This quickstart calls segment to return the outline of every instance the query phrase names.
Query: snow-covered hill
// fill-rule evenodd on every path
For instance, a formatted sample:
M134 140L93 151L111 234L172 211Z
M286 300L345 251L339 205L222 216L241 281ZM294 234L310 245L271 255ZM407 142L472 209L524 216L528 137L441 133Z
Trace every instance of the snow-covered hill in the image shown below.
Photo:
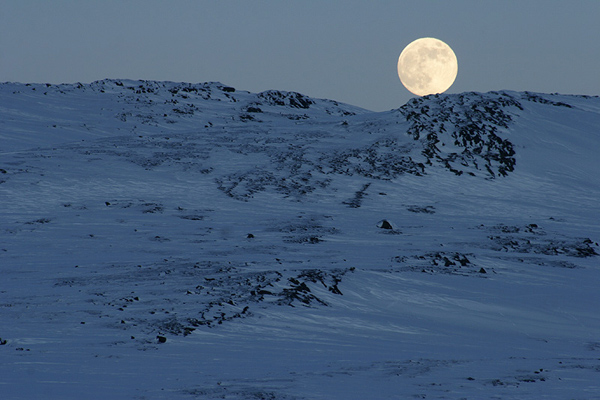
M315 99L291 91L241 92L220 83L197 84L145 81L105 80L86 85L0 84L0 390L2 399L54 398L241 399L481 399L600 398L600 256L600 158L600 98L517 92L467 93L416 98L398 109L377 113L329 100Z

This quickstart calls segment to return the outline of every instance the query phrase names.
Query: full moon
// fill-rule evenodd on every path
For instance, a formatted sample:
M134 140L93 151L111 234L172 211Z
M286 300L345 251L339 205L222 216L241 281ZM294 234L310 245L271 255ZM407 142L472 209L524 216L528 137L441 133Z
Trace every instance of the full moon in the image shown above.
M407 45L399 56L397 68L399 77L403 85L411 92L419 96L445 92L453 83L457 75L458 69L458 65L456 56L452 49L445 43L439 39L431 38L420 38Z

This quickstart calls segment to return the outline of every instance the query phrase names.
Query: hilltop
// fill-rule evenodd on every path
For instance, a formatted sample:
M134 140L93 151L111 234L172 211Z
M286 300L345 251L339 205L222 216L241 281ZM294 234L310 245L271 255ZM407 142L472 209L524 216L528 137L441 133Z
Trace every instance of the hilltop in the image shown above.
M599 283L600 147L600 97L505 91L425 96L387 112L374 112L334 101L276 89L252 94L217 82L187 83L106 79L88 84L0 84L0 349L3 398L131 398L266 399L519 398L600 398L597 387L600 352Z

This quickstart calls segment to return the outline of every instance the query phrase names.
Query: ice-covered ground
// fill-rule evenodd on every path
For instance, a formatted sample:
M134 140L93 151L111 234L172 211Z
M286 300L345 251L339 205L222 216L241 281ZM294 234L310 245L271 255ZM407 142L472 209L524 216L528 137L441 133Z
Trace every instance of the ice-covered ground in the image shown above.
M374 113L341 103L285 92L244 93L218 83L193 84L162 82L105 80L86 85L0 84L0 399L99 399L600 399L600 246L600 98L513 92L468 93L415 99L395 111Z

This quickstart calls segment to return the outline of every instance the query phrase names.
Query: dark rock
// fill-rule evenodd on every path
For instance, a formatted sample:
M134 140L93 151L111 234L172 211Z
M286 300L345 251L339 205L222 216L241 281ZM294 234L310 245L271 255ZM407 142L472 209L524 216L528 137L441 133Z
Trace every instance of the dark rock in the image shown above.
M158 343L166 343L167 339L166 337L158 335L157 337Z
M355 192L354 198L348 201L345 201L342 203L347 205L351 208L359 208L361 205L363 198L367 195L366 190L370 187L371 183L366 183L359 191Z
M412 205L407 207L407 210L414 213L421 213L434 214L435 212L435 207L431 206L419 207L421 206Z
M343 294L339 289L337 285L337 284L331 286L330 287L329 285L328 290L334 294L340 295L344 295Z
M488 272L482 267L481 269L480 267L479 273L483 273L484 274Z
M382 229L385 229L392 230L393 228L390 222L386 220L383 220L379 222L378 227Z
M457 265L445 256L441 258L444 262L444 266L447 267Z

